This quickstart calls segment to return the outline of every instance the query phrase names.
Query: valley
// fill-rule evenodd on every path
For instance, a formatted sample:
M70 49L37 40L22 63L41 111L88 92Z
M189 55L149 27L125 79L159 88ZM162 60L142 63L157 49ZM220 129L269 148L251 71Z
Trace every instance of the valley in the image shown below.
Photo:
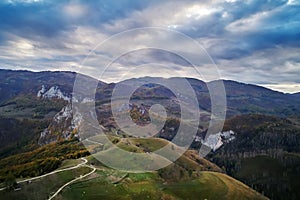
M299 199L300 157L300 124L299 115L300 101L297 96L274 91L258 86L223 80L227 95L227 113L223 131L207 135L211 114L209 92L206 84L215 85L215 81L206 83L199 80L187 78L196 94L200 109L200 122L195 136L187 151L174 162L156 171L137 173L117 170L102 163L98 159L106 155L102 152L109 152L116 158L122 158L122 154L114 154L114 147L128 152L149 155L165 146L170 146L164 154L174 157L178 156L173 149L180 149L180 142L172 143L181 124L189 129L196 122L189 120L181 120L181 105L185 106L176 99L176 95L160 84L149 84L158 81L175 81L171 79L150 77L127 80L122 83L128 87L131 83L145 80L149 82L135 91L132 95L128 106L117 101L109 102L116 83L99 82L94 99L89 98L75 99L72 95L72 88L77 73L69 72L39 72L0 70L0 90L2 95L0 99L0 178L1 184L0 199L52 199L73 199L77 197L84 199L140 199L260 199ZM137 136L133 136L119 128L112 113L112 102L116 105L122 115L128 113L135 124L145 127L153 121L158 124L163 123L162 129L155 133L155 126ZM102 133L95 131L93 135L82 135L84 115L97 120ZM79 100L85 105L95 104L95 113L79 113L74 106ZM142 166L148 163L128 159L118 164L129 168ZM150 113L150 107L155 104L163 105L166 111L165 119L158 113ZM199 148L203 145L212 150L205 158L199 156ZM162 162L154 157L150 162ZM188 110L191 114L194 110Z
M134 199L138 198L155 199L164 198L162 199L201 198L218 199L221 197L224 199L241 198L246 199L267 199L247 186L238 181L233 179L226 175L221 173L221 169L202 158L198 157L194 151L189 151L172 165L162 169L157 172L137 173L131 173L123 172L109 168L103 165L92 156L81 158L81 161L73 160L65 160L62 164L59 169L47 174L38 177L17 181L20 190L0 191L1 196L6 199L72 199L79 196L85 199L93 199L97 198L112 199ZM147 142L149 148L156 144L156 141ZM190 193L189 190L194 191L198 193ZM80 164L73 165L77 162ZM69 163L75 163L70 165Z

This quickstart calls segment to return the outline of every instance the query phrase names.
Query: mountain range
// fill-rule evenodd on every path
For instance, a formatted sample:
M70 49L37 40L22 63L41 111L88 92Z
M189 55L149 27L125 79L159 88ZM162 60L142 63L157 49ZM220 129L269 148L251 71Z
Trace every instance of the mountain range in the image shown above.
M106 134L110 136L120 146L130 143L129 151L148 151L149 147L143 147L141 141L137 144L134 140L125 142L126 138L130 138L125 132L119 129L112 114L111 99L115 86L121 85L127 88L140 83L146 83L134 91L130 99L130 107L120 105L120 111L129 112L132 119L136 124L145 125L150 122L149 110L152 105L159 103L166 108L167 118L162 130L154 138L162 138L171 141L179 128L181 105L176 99L177 94L159 83L176 83L183 79L188 81L196 95L201 113L197 135L190 147L193 151L198 150L201 145L206 145L214 150L201 161L205 170L225 173L245 183L252 188L273 199L283 199L287 197L291 199L297 199L300 195L297 190L299 183L294 177L300 177L299 165L300 123L300 93L288 94L272 90L259 86L228 80L216 80L207 83L197 79L176 77L167 79L158 77L144 77L125 80L118 83L106 83L81 74L85 79L98 82L95 95L95 99L87 98L81 100L86 103L95 103L96 118ZM6 70L0 69L0 167L0 180L4 181L11 168L16 170L11 172L17 177L39 175L55 170L65 159L73 159L89 155L88 151L82 146L79 132L82 116L73 112L72 99L74 82L78 74L74 72L34 72L19 70ZM211 102L208 88L223 82L225 88L227 105L225 125L222 132L206 138L206 134L211 116ZM196 173L195 168L181 162L174 172L168 168L160 171L159 177L167 182L173 176L179 176L181 180L186 180L189 173ZM190 158L184 157L182 159L200 163L198 156L189 154ZM266 162L272 163L272 167L263 169L262 163ZM185 94L186 102L188 102L189 94ZM168 184L168 191L172 187ZM279 186L286 185L285 189ZM254 173L250 175L247 170ZM37 170L39 165L42 170ZM258 199L264 198L258 195Z
M200 80L190 78L186 78L196 93L200 107L208 111L210 110L210 103L208 87L222 81L226 90L227 106L228 106L227 110L228 116L232 116L240 114L258 113L263 114L269 114L279 116L288 116L299 113L299 108L300 102L299 97L300 93L290 94L274 91L257 85L247 84L229 80L217 80L206 83ZM60 89L66 95L71 96L74 82L76 78L76 72L39 72L4 70L0 70L0 90L1 94L0 101L1 105L2 105L19 96L30 95L36 96L38 92L43 86L47 88L56 87ZM142 89L147 89L147 95L144 91L141 97L146 97L151 94L155 97L170 98L173 94L166 88L159 85L155 85L156 82L164 78L160 78L144 77L122 81L117 84L123 84L137 82L142 80L155 83L154 84L145 85ZM103 102L105 98L109 98L112 90L115 87L116 83L105 83L100 81L97 89L96 98L101 99ZM176 81L176 78L170 78L168 81ZM136 96L133 93L133 98Z

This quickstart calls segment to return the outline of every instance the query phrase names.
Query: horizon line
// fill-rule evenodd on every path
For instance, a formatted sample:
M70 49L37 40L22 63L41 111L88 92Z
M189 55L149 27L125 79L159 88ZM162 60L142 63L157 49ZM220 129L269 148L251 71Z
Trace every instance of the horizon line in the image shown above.
M132 79L145 78L147 77L152 78L162 78L166 79L175 78L186 78L193 79L204 82L205 83L210 83L216 81L232 81L238 83L255 86L257 87L261 87L272 91L281 93L285 94L289 94L291 95L300 93L300 91L294 92L289 92L278 89L273 89L275 88L270 87L270 85L276 85L280 86L280 84L268 83L264 83L258 84L260 83L253 84L255 83L249 83L231 79L227 79L223 78L217 79L211 81L207 81L207 82L197 78L193 77L181 77L175 76L171 77L155 76L146 76L134 77L127 79L122 80L118 82L110 82L104 81L98 78L93 77L89 75L74 71L68 70L56 70L58 69L52 70L46 70L20 69L14 69L4 68L0 68L0 70L13 71L21 71L34 73L51 72L63 72L80 74L86 76L90 77L107 84L113 84L120 83L120 82Z

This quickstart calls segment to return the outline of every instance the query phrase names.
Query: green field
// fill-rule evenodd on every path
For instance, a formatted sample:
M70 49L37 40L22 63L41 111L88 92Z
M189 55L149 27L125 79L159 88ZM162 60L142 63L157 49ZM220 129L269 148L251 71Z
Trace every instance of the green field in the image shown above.
M184 169L182 166L185 162L190 164L184 166L188 168L196 166L193 160L186 162L192 152L188 152L187 155L181 157L183 160L175 162L172 166L169 166L156 172L138 173L128 173L108 168L98 163L94 163L97 169L95 173L64 188L54 199L61 200L86 199L86 200L101 199L123 199L125 200L136 199L193 199L267 199L242 183L224 174L216 172L203 171L199 168L191 169L193 175L189 175L186 171L179 176ZM33 181L29 183L23 183L19 185L23 188L19 191L0 191L1 199L16 199L21 200L30 199L46 199L52 194L61 186L77 177L88 173L92 169L82 166L80 168L62 172L44 177ZM61 168L69 167L78 164L78 160L65 160ZM90 163L95 161L90 155L88 159ZM171 174L171 177L165 174Z
M115 199L133 200L140 199L166 199L164 200L172 199L237 199L267 199L252 189L240 182L222 173L220 168L207 160L200 158L197 151L188 150L173 163L166 167L155 171L144 173L130 173L113 169L106 166L91 155L87 157L89 167L83 165L78 168L53 174L33 181L20 184L22 190L16 191L0 191L0 199L15 199L20 200L31 199L47 199L66 183L82 175L89 173L92 169L91 165L97 169L94 173L69 185L62 190L54 199L67 200L80 199L93 200L106 199L104 200ZM147 139L121 138L111 137L110 139L115 140L116 145L129 151L143 152L154 151L170 143L162 139ZM79 159L68 159L63 161L59 168L65 169L83 162ZM167 153L170 154L179 153L173 150L179 147L175 146L168 148ZM111 154L115 159L119 159L116 154ZM129 161L137 163L146 164L135 161ZM98 136L97 141L102 140Z
M194 200L203 199L250 199L268 199L261 195L240 182L233 179L226 175L214 172L202 172L199 177L193 180L178 182L173 182L167 183L155 173L137 174L131 174L120 183L118 184L114 184L106 180L105 177L100 177L81 182L76 183L66 189L59 195L57 199L84 199L88 200L99 199L122 199L126 200L135 199L196 199Z
M7 200L37 200L48 199L51 193L52 194L60 187L66 183L81 175L86 174L91 171L91 169L87 167L80 167L80 168L67 171L59 172L59 173L47 176L40 179L37 179L30 182L26 182L19 184L21 188L21 190L17 191L0 191L0 199Z

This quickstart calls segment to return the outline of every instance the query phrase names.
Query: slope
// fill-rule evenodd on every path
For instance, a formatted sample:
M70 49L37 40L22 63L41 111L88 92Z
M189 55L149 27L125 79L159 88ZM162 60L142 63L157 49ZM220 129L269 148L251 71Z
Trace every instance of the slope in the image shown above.
M234 130L237 134L236 139L220 148L215 153L211 153L207 158L221 167L226 170L227 174L242 181L256 190L275 200L286 199L300 199L299 187L300 171L299 172L300 160L300 135L299 118L288 118L288 119L262 115L243 115L230 118L225 124L224 130Z

